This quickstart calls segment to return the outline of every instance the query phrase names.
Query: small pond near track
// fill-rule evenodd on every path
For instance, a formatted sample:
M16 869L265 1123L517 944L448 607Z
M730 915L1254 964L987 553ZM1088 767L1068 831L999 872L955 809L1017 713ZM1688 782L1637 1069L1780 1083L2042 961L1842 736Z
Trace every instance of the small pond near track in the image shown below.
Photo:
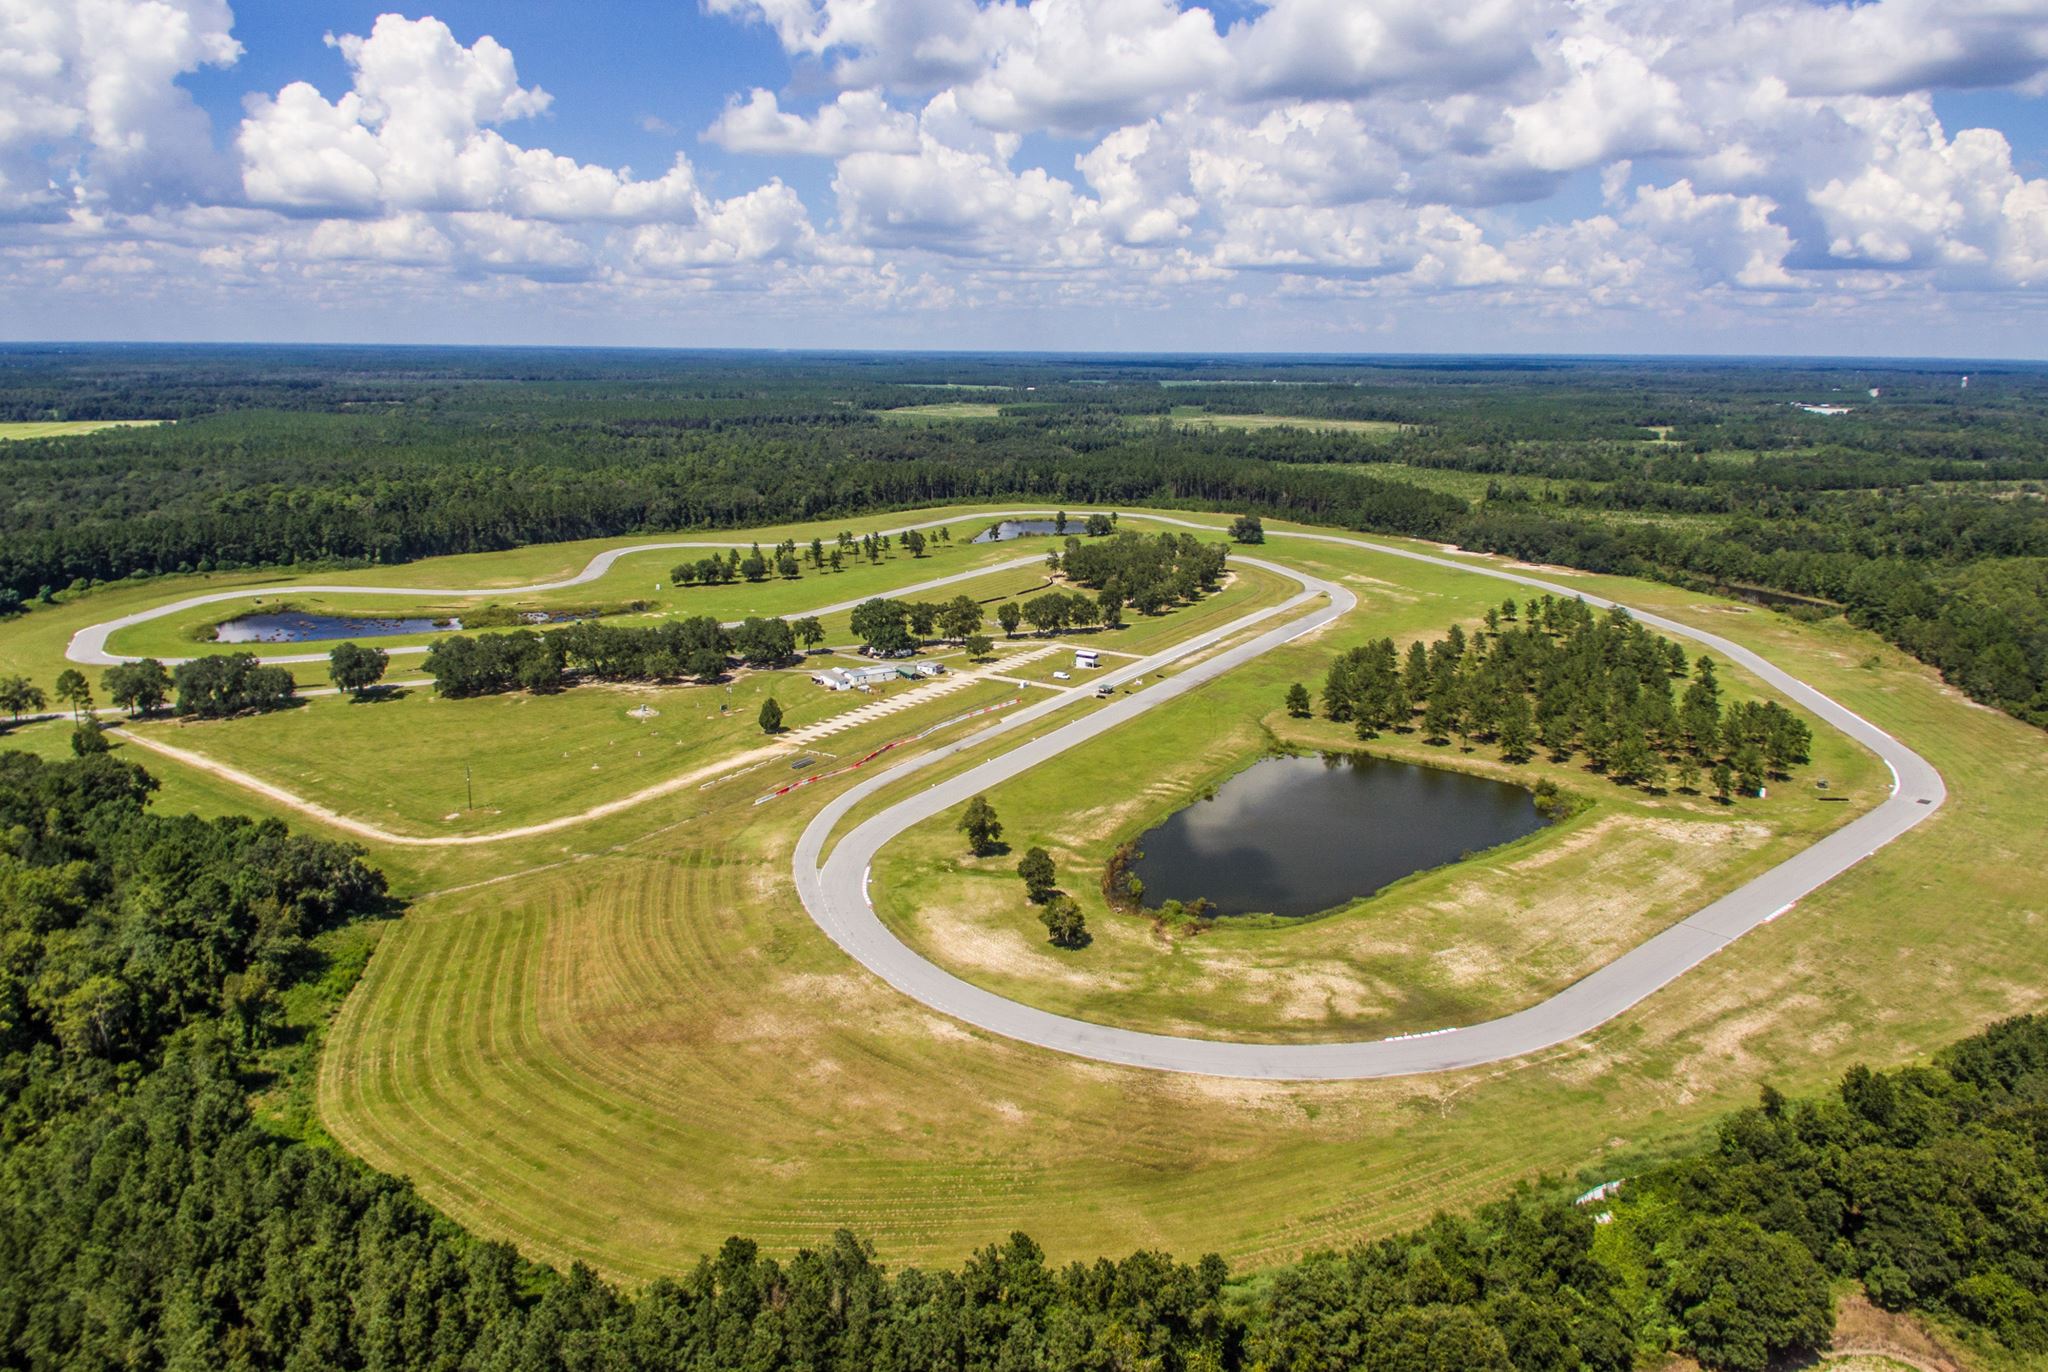
M1036 535L1053 535L1061 532L1078 536L1084 532L1084 520L1070 518L1062 532L1054 519L1004 520L987 528L970 541L975 544L983 544Z
M1210 799L1196 801L1141 836L1135 845L1143 855L1130 869L1143 880L1145 905L1207 898L1223 916L1262 913L1297 917L1332 910L1408 876L1532 833L1545 825L1530 792L1517 786L1451 771L1360 755L1332 754L1267 758L1223 782Z
M393 618L373 617L351 617L295 612L246 614L217 625L214 641L228 643L280 643L432 633L461 627L459 620L418 617Z

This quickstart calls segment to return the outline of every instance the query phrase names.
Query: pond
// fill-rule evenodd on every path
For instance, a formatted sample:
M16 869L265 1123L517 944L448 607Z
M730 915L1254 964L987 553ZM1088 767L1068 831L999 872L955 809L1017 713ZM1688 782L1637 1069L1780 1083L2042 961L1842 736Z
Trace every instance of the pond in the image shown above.
M1207 898L1223 916L1262 913L1296 917L1332 910L1408 876L1529 834L1545 824L1528 790L1483 778L1359 754L1267 758L1223 783L1212 798L1193 803L1137 839L1143 857L1130 869L1143 880L1146 905Z
M988 528L971 540L974 544L985 544L1027 536L1064 534L1082 535L1085 520L1070 518L1062 531L1053 519L1004 520Z
M418 617L398 618L337 616L290 611L248 614L222 623L216 627L215 641L227 643L282 643L425 634L462 628L459 620Z

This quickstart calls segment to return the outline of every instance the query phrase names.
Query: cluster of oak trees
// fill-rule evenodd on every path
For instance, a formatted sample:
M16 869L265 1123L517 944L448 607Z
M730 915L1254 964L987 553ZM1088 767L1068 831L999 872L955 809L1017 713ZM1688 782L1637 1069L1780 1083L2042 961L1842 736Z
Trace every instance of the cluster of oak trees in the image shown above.
M1204 542L1191 533L1163 532L1150 537L1126 529L1109 538L1089 540L1068 539L1058 564L1071 581L1095 589L1144 614L1155 614L1177 601L1190 603L1215 588L1225 568L1229 548L1225 544Z
M605 681L717 680L729 670L734 658L753 667L775 666L795 656L799 642L809 646L823 639L823 628L813 616L791 621L753 616L730 628L705 615L638 628L583 622L545 633L528 630L438 639L429 649L421 669L434 679L437 695L457 697L526 690L543 693L561 689L572 676Z
M216 718L274 709L294 701L297 686L288 668L265 665L251 653L212 655L189 660L170 670L154 657L111 665L102 675L101 686L111 704L135 717L156 713L175 697L174 712L182 716ZM69 667L57 676L53 688L57 700L70 709L81 725L89 724L97 698L84 673ZM0 677L0 709L8 710L12 718L47 708L50 696L24 676Z
M100 677L109 703L135 717L154 714L175 698L174 712L184 717L217 718L276 709L296 700L296 683L287 667L267 666L251 653L204 655L169 669L159 659L147 657L110 666ZM330 676L338 688L360 696L382 678L389 661L384 651L344 642L330 653ZM9 710L16 721L22 713L45 709L49 697L24 676L0 677L0 709ZM56 696L83 725L96 704L93 690L82 672L66 668L55 681Z
M1755 1372L1824 1347L1832 1328L1831 1282L1858 1282L1884 1308L1934 1310L2008 1360L2048 1353L2048 1018L2007 1020L1917 1068L1850 1071L1835 1089L1793 1100L1765 1087L1759 1106L1727 1116L1699 1147L1630 1176L1617 1194L1579 1206L1555 1183L1348 1248L1315 1252L1238 1287L1216 1256L1185 1263L1158 1251L1056 1264L1023 1234L982 1248L956 1266L887 1268L851 1233L780 1259L737 1237L690 1268L627 1291L578 1266L559 1272L462 1231L410 1190L335 1149L277 1133L251 1117L249 1081L291 1043L284 1002L337 975L314 936L389 911L382 878L351 848L292 834L282 823L151 814L147 773L106 755L59 763L3 752L0 759L0 1211L0 1363L31 1369L100 1366L459 1368L591 1372L750 1368L750 1372L995 1372L1020 1366L1305 1371L1366 1366L1402 1372L1622 1372L1675 1349L1727 1372Z
M1006 636L1014 637L1021 626L1028 623L1035 632L1050 634L1067 630L1100 627L1114 629L1124 624L1122 588L1113 585L1105 587L1093 596L1080 592L1050 590L1021 602L1007 601L997 607L996 617Z
M1506 761L1527 762L1540 746L1556 762L1582 753L1590 766L1617 779L1656 789L1672 777L1687 790L1709 777L1717 795L1758 794L1768 778L1808 760L1813 735L1803 718L1775 702L1723 701L1715 665L1705 653L1690 664L1679 644L1651 633L1621 608L1598 615L1581 601L1544 595L1519 608L1511 598L1486 613L1485 627L1469 634L1456 624L1434 642L1413 641L1403 655L1389 638L1354 648L1331 663L1322 688L1322 706L1328 719L1353 723L1362 739L1387 729L1418 729L1427 742L1492 742ZM1297 685L1288 696L1292 713L1309 714L1307 690Z
M850 631L864 650L881 655L905 654L935 637L962 642L977 657L987 652L990 642L980 633L986 616L980 603L963 593L943 602L920 601L910 602L880 597L872 598L855 607L850 618Z
M177 665L171 673L176 693L175 712L181 715L216 718L275 709L293 701L297 685L289 668L264 664L252 653L199 656Z
M1128 531L1085 543L1076 537L1048 555L1050 565L1093 593L1052 589L1022 601L1004 601L994 615L1006 636L1014 637L1025 623L1038 633L1058 633L1070 629L1121 627L1126 604L1145 614L1157 614L1178 602L1191 602L1217 587L1228 551L1223 544L1203 544L1191 535L1167 533L1151 538ZM979 634L986 612L970 596L960 595L947 602L905 602L876 597L853 611L852 631L865 650L885 654L908 651L934 636L963 642L974 656L985 654L990 644ZM1089 516L1091 532L1098 519L1107 530L1108 515Z

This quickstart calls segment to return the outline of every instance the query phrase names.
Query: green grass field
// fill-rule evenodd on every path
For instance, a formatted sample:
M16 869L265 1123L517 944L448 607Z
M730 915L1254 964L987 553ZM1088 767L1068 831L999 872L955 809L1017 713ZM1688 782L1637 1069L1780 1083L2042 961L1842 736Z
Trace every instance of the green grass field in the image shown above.
M945 423L967 420L987 420L999 418L1002 406L997 403L957 401L896 408L876 412L878 418L889 422L918 424Z
M1253 431L1285 427L1324 432L1338 432L1359 435L1384 436L1398 433L1403 426L1393 421L1291 416L1263 414L1214 414L1199 406L1173 406L1165 419L1174 424L1205 428ZM1151 424L1160 422L1156 416L1134 417L1133 423Z
M1834 1079L1850 1062L1912 1059L2000 1015L2044 1005L2048 946L2039 936L2038 797L2048 785L2048 744L2039 732L1969 703L1903 655L1837 620L1805 625L1761 609L1618 578L1558 577L1714 629L1760 650L1920 749L1944 771L1952 799L1934 819L1630 1012L1581 1040L1509 1064L1409 1080L1311 1085L1241 1083L1113 1069L991 1038L907 1001L860 969L813 927L790 887L789 854L803 826L843 779L757 805L756 772L564 831L477 848L370 848L412 908L389 929L327 1039L317 1102L335 1137L480 1232L631 1279L677 1271L737 1232L784 1253L846 1224L871 1237L889 1263L952 1261L1018 1227L1038 1237L1057 1261L1156 1245L1189 1257L1211 1248L1250 1268L1457 1209L1540 1172L1609 1176L1754 1096L1759 1079L1796 1091ZM1271 539L1260 556L1348 579L1364 602L1354 619L1156 712L1120 767L1082 753L1061 788L1061 764L1018 782L1064 795L1077 845L1106 839L1119 802L1160 810L1204 767L1228 767L1271 714L1285 679L1319 680L1323 661L1361 636L1441 623L1443 598L1497 599L1500 585L1344 549ZM440 713L409 699L380 707L327 703L222 730L338 727L365 766L423 778L413 812L436 823L463 732L398 728ZM465 724L517 755L552 747L558 776L498 794L539 814L612 743L617 693L572 691ZM98 591L0 625L0 671L22 662L46 678L75 627L230 579L170 578ZM595 544L371 570L382 584L513 584L581 567ZM208 813L261 813L237 787L128 747L165 782L159 805ZM1443 910L1412 925L1434 948L1476 947L1513 920L1455 899L1458 879L1445 873ZM7 745L64 753L68 728L40 724L9 735ZM1524 942L1491 955L1527 958L1522 994L1558 972ZM1480 1003L1484 979L1420 983L1418 993ZM1654 922L1654 891L1598 917ZM1287 933L1322 939L1365 924L1339 918ZM1037 803L1023 792L1001 803L1022 823ZM1637 804L1614 796L1581 827ZM870 728L896 736L909 711ZM1168 630L1193 633L1201 606Z
M193 723L162 721L129 726L135 731L237 768L341 813L401 833L424 835L487 832L571 814L771 741L757 727L760 706L771 694L785 710L786 729L794 729L866 703L865 695L825 692L795 670L741 673L730 685L657 687L583 685L550 697L515 694L467 699L437 699L429 688L408 689L396 698L321 697L289 710L247 719ZM657 711L647 719L629 713L637 708Z
M0 441L40 439L81 435L112 428L155 426L169 421L149 419L132 420L58 421L12 421L0 422Z

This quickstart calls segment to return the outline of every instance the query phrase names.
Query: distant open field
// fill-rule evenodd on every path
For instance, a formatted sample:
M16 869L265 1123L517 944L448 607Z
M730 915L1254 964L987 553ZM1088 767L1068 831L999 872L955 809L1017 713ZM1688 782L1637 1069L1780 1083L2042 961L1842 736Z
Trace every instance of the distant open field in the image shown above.
M1174 406L1165 417L1173 423L1205 428L1258 430L1288 427L1308 430L1382 436L1398 433L1403 426L1392 421L1290 416L1266 414L1214 414L1196 406ZM1156 417L1144 416L1133 422L1157 423Z
M945 402L891 409L878 412L880 418L894 422L923 423L990 419L999 418L1002 406L995 403L963 402Z
M50 421L0 421L0 441L35 439L81 435L111 428L126 427L147 427L169 422L155 419L132 420Z
M1794 1091L1833 1081L1850 1062L1909 1060L1999 1015L2042 1006L2048 971L2035 851L2048 751L2038 731L1964 700L1921 665L1837 619L1814 624L1661 585L1560 572L1554 577L1725 633L1764 653L1918 748L1944 772L1952 798L1931 821L1595 1034L1513 1063L1419 1079L1319 1085L1260 1084L1122 1071L994 1039L908 1001L861 970L812 926L789 884L793 841L841 779L754 804L785 764L552 835L481 849L369 848L412 906L388 931L327 1041L318 1093L322 1120L349 1149L401 1175L463 1223L546 1257L640 1279L678 1270L738 1232L783 1253L852 1225L891 1263L950 1261L1016 1227L1038 1236L1056 1261L1155 1246L1188 1256L1211 1248L1250 1268L1426 1219L1545 1171L1604 1179L1754 1095L1759 1078ZM743 700L725 721L700 718L686 689L651 722L624 717L630 693L585 687L546 699L315 705L276 716L175 731L199 746L366 803L394 823L443 824L464 762L495 751L477 801L536 816L659 777L669 764L644 756L657 729L671 753L714 757L760 739ZM1352 616L1030 775L996 798L1019 843L1039 832L1074 849L1063 885L1083 887L1091 844L1186 794L1262 736L1288 679L1318 683L1329 656L1368 637L1430 629L1499 597L1499 585L1360 552L1273 538L1255 555L1346 581L1362 598ZM1420 1024L1541 985L1682 897L1601 874L1591 846L1561 857L1548 890L1503 883L1488 861L1436 876L1407 915L1364 910L1265 940L1280 951L1213 967L1215 1019L1247 1025L1266 989L1310 986L1326 962L1412 972L1412 1001L1390 1000L1389 1022ZM75 628L200 589L274 581L249 575L122 584L0 623L0 670L25 669L46 682ZM618 539L373 569L359 576L378 585L506 586L573 570ZM164 808L264 814L237 788L129 745L120 751L164 777ZM1221 597L1131 629L1159 645L1282 588L1249 573ZM960 542L928 559L885 562L864 591L978 566ZM1557 851L1612 815L1654 825L1656 802L1603 796L1601 810L1530 855ZM763 607L837 591L851 573L757 589ZM1652 829L1628 860L1661 874L1685 845ZM68 726L33 725L6 740L54 755L68 750ZM1853 756L1831 756L1809 769L1866 788ZM1173 1013L1202 1022L1203 985L1190 975ZM835 702L796 682L784 705L826 713ZM894 737L929 717L904 712L868 735ZM1299 936L1331 940L1311 958L1283 946ZM1405 952L1345 942L1346 933L1405 943ZM1044 550L1042 541L999 546L996 559ZM924 786L977 751L895 787ZM961 511L956 539L988 522ZM970 723L909 751L966 736Z

